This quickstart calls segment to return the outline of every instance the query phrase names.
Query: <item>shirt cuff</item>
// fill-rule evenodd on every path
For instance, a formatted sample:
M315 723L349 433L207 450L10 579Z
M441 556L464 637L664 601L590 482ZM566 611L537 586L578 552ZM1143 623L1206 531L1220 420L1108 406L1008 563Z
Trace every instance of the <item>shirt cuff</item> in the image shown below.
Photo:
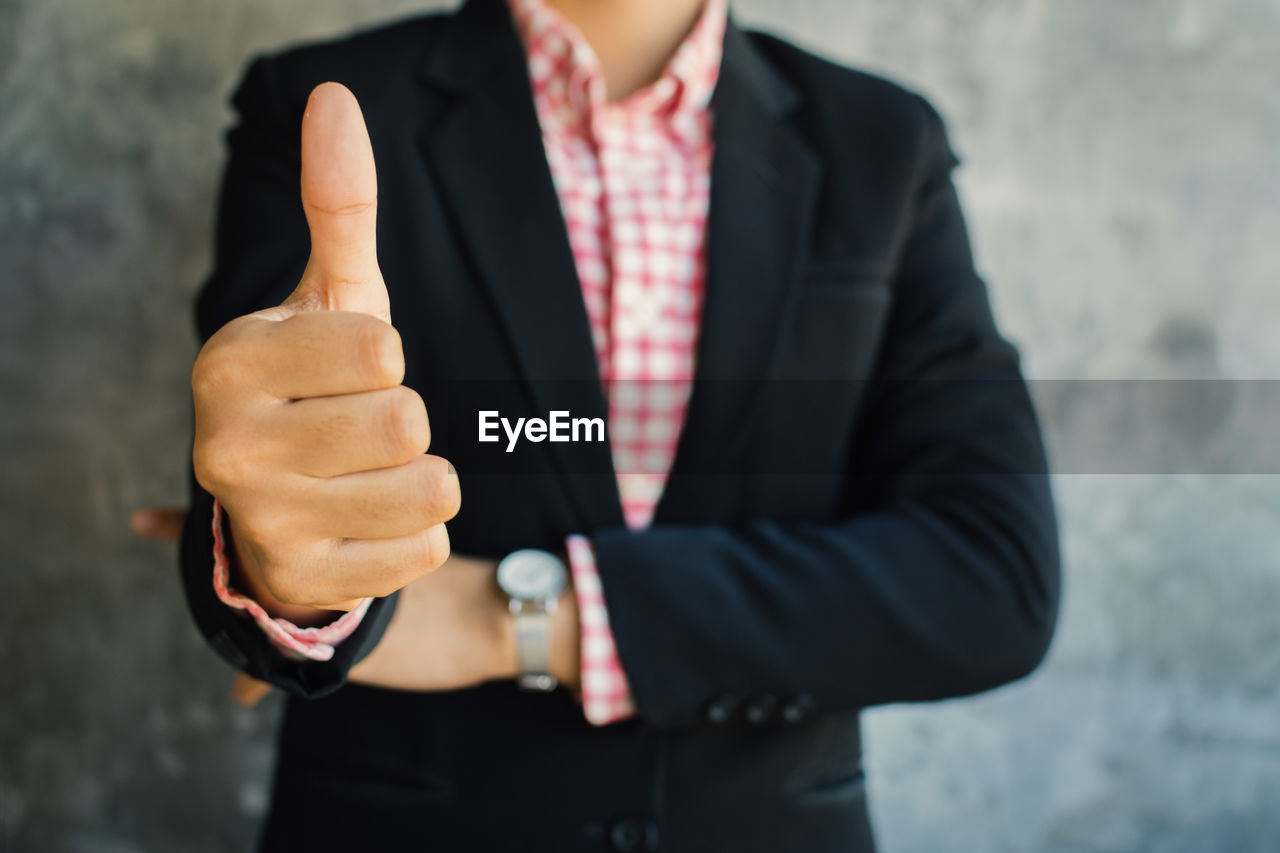
M336 645L351 635L361 622L373 599L365 597L355 609L345 613L327 625L302 628L285 619L271 617L259 603L229 586L229 562L226 554L223 531L223 512L219 501L214 500L212 521L214 566L213 571L213 585L218 598L227 606L246 612L264 632L276 648L289 657L296 660L328 661L333 657Z
M581 696L585 717L592 725L604 725L633 716L636 710L632 694L620 661L610 626L592 544L586 537L575 535L567 538L567 551L579 608L581 647Z

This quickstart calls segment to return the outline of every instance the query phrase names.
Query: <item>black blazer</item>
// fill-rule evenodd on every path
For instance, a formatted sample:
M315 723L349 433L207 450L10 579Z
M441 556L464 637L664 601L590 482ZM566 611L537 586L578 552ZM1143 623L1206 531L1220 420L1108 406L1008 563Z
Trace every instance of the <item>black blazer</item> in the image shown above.
M195 621L223 657L290 692L269 847L288 837L324 847L349 837L365 849L433 840L432 849L637 849L861 851L872 848L861 784L858 709L881 703L951 697L992 688L1029 673L1046 654L1058 603L1058 546L1041 438L1013 349L997 334L949 175L956 164L938 114L922 98L884 80L830 63L774 38L728 26L714 107L715 142L708 237L708 286L693 395L670 480L648 531L626 529L606 444L522 444L514 454L477 441L477 407L516 417L566 410L578 418L606 416L580 289L541 141L521 46L501 0L471 0L461 9L254 61L233 100L238 113L220 198L215 269L198 300L198 330L204 339L232 318L283 300L307 263L308 234L298 195L300 117L310 88L332 78L349 85L363 106L380 175L379 255L408 362L406 383L423 394L433 421L433 451L455 462L463 483L463 510L449 528L457 552L495 557L520 547L560 548L567 533L591 535L620 655L638 703L639 720L593 729L567 694L528 695L503 682L454 693L412 694L342 685L347 669L377 642L395 599L378 600L361 628L328 663L284 661L249 621L217 603L210 586L210 496L195 486L181 569Z

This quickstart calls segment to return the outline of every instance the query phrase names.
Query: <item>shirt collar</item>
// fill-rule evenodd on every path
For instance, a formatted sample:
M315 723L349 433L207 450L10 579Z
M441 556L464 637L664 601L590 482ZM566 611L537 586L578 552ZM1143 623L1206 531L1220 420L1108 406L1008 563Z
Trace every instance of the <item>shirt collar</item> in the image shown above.
M631 113L663 116L680 135L697 136L698 118L707 113L720 70L727 17L727 0L706 0L701 15L655 81L617 105L606 105L604 82L597 57L578 29L544 0L507 0L515 26L525 47L530 76L540 113L544 118L567 123L589 122L607 107Z

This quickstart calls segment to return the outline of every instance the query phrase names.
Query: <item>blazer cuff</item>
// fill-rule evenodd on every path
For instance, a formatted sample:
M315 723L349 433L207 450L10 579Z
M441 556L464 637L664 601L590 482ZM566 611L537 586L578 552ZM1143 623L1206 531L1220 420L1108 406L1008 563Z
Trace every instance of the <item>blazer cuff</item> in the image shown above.
M398 593L373 599L362 618L347 638L339 643L329 643L334 649L331 659L319 660L283 654L259 625L243 611L227 606L217 595L210 578L214 540L212 518L214 498L191 477L191 511L184 529L179 564L182 582L188 606L198 629L213 649L232 666L300 698L316 698L333 693L345 684L349 670L372 651L380 641L395 612Z
M574 535L567 538L567 551L579 609L581 652L581 699L586 719L593 725L604 725L634 716L635 707L629 684L619 658L610 625L592 543L583 536Z
M215 499L213 503L212 522L213 550L213 585L215 593L223 604L248 614L276 648L288 657L297 660L328 661L333 657L337 644L348 638L361 623L373 599L365 597L355 609L341 615L327 625L302 628L286 619L271 617L257 601L230 587L229 561L226 552L223 524L223 512L220 502Z

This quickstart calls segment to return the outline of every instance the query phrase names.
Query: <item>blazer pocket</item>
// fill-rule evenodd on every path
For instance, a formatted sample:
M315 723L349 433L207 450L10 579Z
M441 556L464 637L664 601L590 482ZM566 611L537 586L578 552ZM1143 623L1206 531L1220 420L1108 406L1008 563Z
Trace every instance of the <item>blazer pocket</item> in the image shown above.
M812 777L800 783L789 786L793 800L799 804L813 806L846 804L865 797L865 776L863 770L856 764L852 766L833 765L823 769Z
M855 277L846 270L837 275L834 271L820 271L806 275L797 294L785 350L779 363L779 378L789 380L861 380L867 377L872 369L892 297L887 275L868 273Z

